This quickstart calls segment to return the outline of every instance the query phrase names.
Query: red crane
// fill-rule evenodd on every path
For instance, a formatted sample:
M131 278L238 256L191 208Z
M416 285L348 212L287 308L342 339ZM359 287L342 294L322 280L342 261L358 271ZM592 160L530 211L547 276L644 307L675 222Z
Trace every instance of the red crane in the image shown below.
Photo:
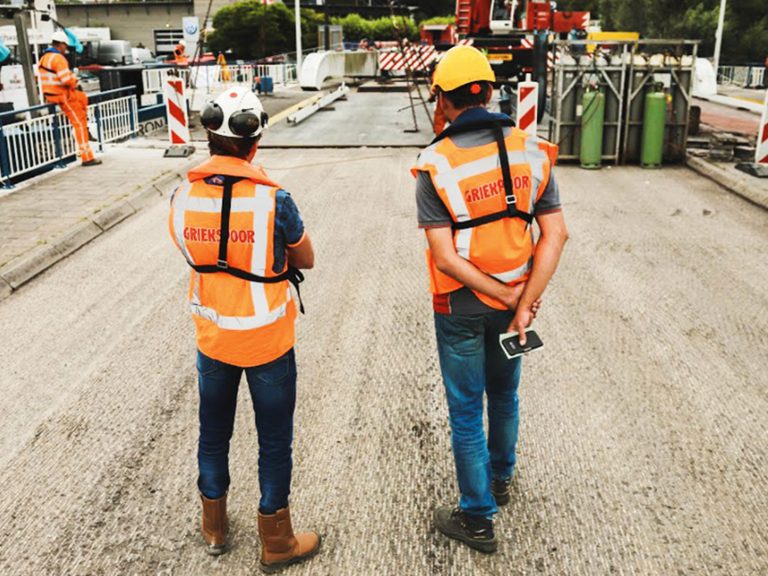
M531 73L533 78L540 84L539 95L539 113L543 115L546 96L547 55L551 33L566 36L575 32L585 38L590 19L590 12L556 11L554 2L546 0L456 0L456 24L458 33L465 39L471 39L474 46L486 52L500 82L524 79L524 73Z

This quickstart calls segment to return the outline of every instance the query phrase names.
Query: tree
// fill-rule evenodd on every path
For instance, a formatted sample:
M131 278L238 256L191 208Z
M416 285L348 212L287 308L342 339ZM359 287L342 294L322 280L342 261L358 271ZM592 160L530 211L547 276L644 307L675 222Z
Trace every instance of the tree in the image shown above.
M372 40L396 40L399 32L400 37L416 41L419 37L419 28L410 18L398 16L395 18L398 28L397 34L391 17L384 17L373 20L367 20L356 14L350 14L342 18L332 18L333 24L343 25L344 40L349 41L359 41L365 38Z
M270 5L261 4L258 0L245 0L222 8L214 15L213 22L214 32L207 37L208 49L215 53L222 52L231 53L235 58L250 59L259 59L269 56L295 51L295 21L294 12L281 2ZM305 49L316 47L318 42L317 26L322 23L323 18L312 10L301 9L302 43Z
M627 31L636 31L646 38L701 39L700 55L709 56L713 55L720 0L635 0L631 2L624 0L563 0L557 4L559 10L589 10L594 18L600 18L604 30ZM725 23L721 63L763 62L768 54L768 17L765 0L728 0Z

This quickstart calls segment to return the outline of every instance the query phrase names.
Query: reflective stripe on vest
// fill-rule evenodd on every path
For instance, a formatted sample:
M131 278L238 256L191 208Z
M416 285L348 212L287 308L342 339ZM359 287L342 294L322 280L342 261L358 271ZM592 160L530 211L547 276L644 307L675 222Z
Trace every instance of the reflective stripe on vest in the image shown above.
M68 89L66 82L71 81L74 77L68 67L63 69L58 72L52 68L52 61L56 56L60 56L60 54L50 52L43 54L38 65L38 70L43 93L60 94Z
M190 307L193 314L210 321L225 330L250 330L270 325L286 315L288 303L292 298L288 281L276 283L272 289L259 282L248 282L254 313L249 316L226 316L201 301L199 292L200 274L194 272L194 285L190 301ZM233 216L238 213L252 213L252 221L248 238L253 240L251 248L251 260L248 272L260 276L275 276L274 272L270 269L273 256L268 253L272 248L270 235L274 218L275 198L272 187L242 179L238 186L253 186L253 196L233 198L231 211ZM177 192L174 199L173 232L177 243L189 265L211 264L216 262L196 262L185 237L186 213L211 214L221 213L222 199L189 195L195 185L208 186L204 181L199 181L194 184L186 181ZM271 311L266 290L284 290L285 296L282 303Z

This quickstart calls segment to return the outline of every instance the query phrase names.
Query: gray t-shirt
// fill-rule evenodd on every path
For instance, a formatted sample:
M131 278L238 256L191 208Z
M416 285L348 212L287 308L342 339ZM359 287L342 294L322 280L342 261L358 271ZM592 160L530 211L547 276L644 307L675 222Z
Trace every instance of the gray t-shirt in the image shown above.
M416 196L419 229L450 227L453 222L450 212L441 199L436 190L428 172L419 171L417 175ZM469 288L463 287L451 293L448 298L448 308L451 314L464 315L472 315L481 314L498 310L485 305ZM559 190L554 176L554 172L550 170L550 177L542 197L536 202L534 215L537 216L557 211L561 209ZM468 148L486 145L495 141L491 129L482 131L462 133L450 137L454 144L461 148ZM509 135L511 128L505 128L505 137Z

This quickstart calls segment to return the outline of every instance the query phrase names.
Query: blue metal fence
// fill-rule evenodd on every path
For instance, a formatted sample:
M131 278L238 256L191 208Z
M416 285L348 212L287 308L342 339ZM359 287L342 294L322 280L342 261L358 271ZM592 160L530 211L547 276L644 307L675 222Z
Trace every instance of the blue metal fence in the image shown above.
M21 110L0 113L0 177L3 187L11 187L13 183L25 177L62 166L77 157L77 145L69 118L54 104L45 104ZM101 152L105 143L135 136L138 125L138 109L134 86L89 95L88 118L89 130L97 136L97 142L93 143Z

